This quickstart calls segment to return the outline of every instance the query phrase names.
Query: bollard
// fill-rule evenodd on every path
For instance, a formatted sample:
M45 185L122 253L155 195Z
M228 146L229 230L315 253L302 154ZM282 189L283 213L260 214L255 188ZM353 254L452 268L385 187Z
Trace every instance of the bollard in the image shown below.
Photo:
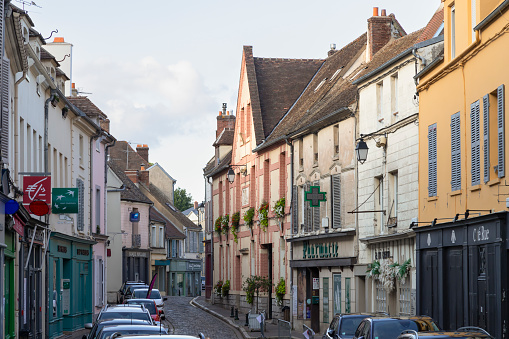
M248 318L249 316L249 312L245 314L247 315L245 316L246 320L244 326L249 326L249 322Z
M233 319L234 315L234 306L231 306L231 312L230 317L232 317Z
M234 320L239 320L238 312L238 308L235 308L235 315Z

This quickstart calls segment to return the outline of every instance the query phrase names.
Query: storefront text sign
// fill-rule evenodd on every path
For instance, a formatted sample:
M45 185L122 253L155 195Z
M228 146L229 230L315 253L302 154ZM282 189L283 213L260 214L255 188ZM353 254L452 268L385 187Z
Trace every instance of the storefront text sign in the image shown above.
M78 208L79 204L78 202L79 192L79 188L52 188L52 214L73 214L78 213Z
M202 267L201 268L201 263L188 262L187 265L187 269L190 271L201 271Z
M51 201L51 176L23 176L23 203L26 207L32 202L38 200L43 201L50 205Z
M90 253L88 249L81 249L79 247L76 251L78 256L79 255L84 256L89 256Z
M327 258L331 258L338 257L338 249L339 247L337 242L319 243L313 244L309 244L309 241L303 241L303 259Z
M148 253L146 252L127 252L127 256L130 257L148 257Z

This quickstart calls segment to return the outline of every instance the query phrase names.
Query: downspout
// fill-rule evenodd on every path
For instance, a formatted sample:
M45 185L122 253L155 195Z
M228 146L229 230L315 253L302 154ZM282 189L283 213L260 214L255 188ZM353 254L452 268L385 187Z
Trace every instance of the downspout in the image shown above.
M106 235L108 234L107 219L107 215L106 211L107 207L107 192L110 190L107 190L107 180L108 166L109 148L114 146L116 142L115 138L111 143L106 145L104 155L105 159L104 164L104 180L105 184L104 201L105 210L104 217L104 223L105 227L104 234ZM123 191L124 189L125 191L124 185L121 186L124 187Z
M94 168L93 164L94 144L93 146L94 140L96 140L102 133L102 132L100 128L98 128L97 133L91 136L90 143L90 156L89 154L90 162L89 178L90 186L90 213L89 211L90 217L90 223L91 227L90 234L92 234L93 216L93 203L92 205L93 197L93 191L94 187L92 186L93 180L93 168ZM98 211L96 211L97 215Z
M14 87L14 144L14 161L20 157L18 157L19 151L18 147L19 141L19 134L18 130L19 128L19 124L18 120L19 120L18 106L19 106L18 102L18 98L19 86L22 81L26 79L27 72L25 69L20 79L15 82ZM14 166L14 181L18 186L18 166Z
M289 139L285 138L286 144L290 146L291 166L291 173L290 173L292 189L291 190L291 205L290 212L291 210L290 220L292 220L292 223L297 221L293 221L293 215L294 199L295 199L293 186L294 184L294 148L293 141L289 141ZM293 284L294 285L293 275L293 271L291 268L290 275L290 298L291 296L290 304L293 308L293 305L292 299L297 296L292 295L294 294ZM293 243L290 243L290 260L293 260ZM294 310L292 308L290 315L290 323L293 324L293 316ZM293 235L293 225L291 225L292 231Z
M56 95L56 90L52 89L50 91L50 95L48 99L46 99L44 107L44 170L45 174L48 173L48 132L49 108L49 104Z
M418 59L421 61L421 65L424 66L426 66L426 60L421 56L416 53L417 49L415 48L414 48L412 49L412 53L417 59L415 59L415 73L417 76L418 72L418 63L417 58ZM415 77L414 79L414 82L416 86L418 85L418 81Z

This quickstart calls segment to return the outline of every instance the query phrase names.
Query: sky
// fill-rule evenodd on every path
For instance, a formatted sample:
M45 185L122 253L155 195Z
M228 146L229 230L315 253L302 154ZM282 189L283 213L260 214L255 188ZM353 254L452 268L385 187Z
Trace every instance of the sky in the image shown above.
M39 32L46 38L57 28L57 33L46 41L51 42L56 35L73 44L73 80L78 90L89 97L111 120L110 132L119 140L127 140L135 148L137 144L147 144L150 149L149 161L160 164L177 181L176 186L186 189L196 201L204 201L205 184L202 169L214 154L212 144L215 138L216 118L223 102L228 104L228 110L235 110L243 45L253 46L254 57L301 58L325 58L332 42L339 49L365 32L375 6L394 14L408 34L425 26L440 4L440 0L415 1L401 0L360 0L354 1L310 0L263 0L249 1L241 0L195 1L155 0L148 1L118 0L34 0L36 5L24 5ZM23 8L22 0L12 0L14 5Z

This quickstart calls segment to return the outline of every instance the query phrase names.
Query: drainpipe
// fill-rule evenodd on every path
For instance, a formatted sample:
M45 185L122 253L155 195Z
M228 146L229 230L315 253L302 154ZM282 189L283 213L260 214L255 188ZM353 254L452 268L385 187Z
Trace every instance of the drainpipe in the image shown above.
M18 147L19 141L19 131L18 133L19 127L18 98L19 86L22 81L26 79L27 72L25 69L20 79L15 82L14 87L14 135L15 133L14 140L14 161L16 162L18 158L19 151ZM18 166L16 165L12 167L14 167L14 181L18 186Z
M107 192L111 190L106 190L107 186L107 182L108 164L109 148L114 146L116 142L115 138L111 143L106 145L105 148L105 152L104 157L105 155L104 170L104 180L105 184L104 201L105 210L104 217L104 221L105 229L104 234L106 235L108 234L107 219L107 215L106 211L107 207ZM122 191L126 189L124 185L121 186L123 187Z
M49 108L49 104L52 100L57 94L56 90L52 89L50 91L50 95L48 99L46 99L44 107L44 172L48 174L48 130Z
M291 181L291 187L292 185L291 194L291 206L290 210L292 223L293 223L293 215L294 199L295 199L293 186L294 184L294 148L293 141L291 141L287 138L285 138L286 144L290 146L291 166L291 175L290 173ZM291 290L290 297L294 299L293 280L293 271L291 268L290 273L290 288ZM290 245L290 260L293 260L293 242ZM290 314L290 321L293 325L293 308ZM290 300L290 305L294 306L292 300ZM291 225L292 231L293 235L293 225ZM297 222L299 221L294 221Z
M92 228L93 222L92 224L93 215L92 210L93 212L93 203L92 205L93 197L93 191L94 187L92 186L93 180L93 173L94 165L93 167L94 161L93 163L94 145L94 141L98 139L100 135L101 137L102 132L100 128L97 128L97 133L91 136L90 143L90 153L89 157L90 165L89 175L90 189L90 212L89 210L90 218L90 223L91 227L90 234L92 234Z

